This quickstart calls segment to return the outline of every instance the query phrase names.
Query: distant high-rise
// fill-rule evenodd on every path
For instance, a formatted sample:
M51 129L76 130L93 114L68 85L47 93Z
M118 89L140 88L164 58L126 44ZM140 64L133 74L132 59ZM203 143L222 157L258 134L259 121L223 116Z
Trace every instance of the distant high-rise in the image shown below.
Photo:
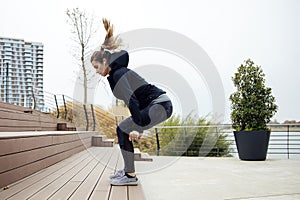
M43 110L44 105L43 84L43 44L36 42L29 42L19 39L0 37L0 101L7 102L13 104L32 108L35 107L36 109Z

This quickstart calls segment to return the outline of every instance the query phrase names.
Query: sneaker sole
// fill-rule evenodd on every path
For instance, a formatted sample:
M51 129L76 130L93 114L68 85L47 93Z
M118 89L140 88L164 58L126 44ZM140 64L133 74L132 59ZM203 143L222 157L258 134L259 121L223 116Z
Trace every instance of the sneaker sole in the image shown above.
M110 180L114 180L122 178L123 177L117 177L113 178L109 178Z
M130 183L125 183L113 184L111 183L112 186L137 186L138 184L138 182L128 182Z

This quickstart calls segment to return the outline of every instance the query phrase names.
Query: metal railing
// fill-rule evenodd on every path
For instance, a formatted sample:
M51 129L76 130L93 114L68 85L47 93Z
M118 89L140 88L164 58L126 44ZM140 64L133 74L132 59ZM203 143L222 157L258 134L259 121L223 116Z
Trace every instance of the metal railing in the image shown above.
M206 126L157 126L153 128L155 134L156 150L156 155L177 156L229 156L233 140L229 138L226 130L231 129L231 127L227 125L212 125Z
M237 157L237 150L233 133L233 129L230 124L223 125L197 126L157 126L152 129L151 133L156 135L154 140L156 144L156 155L168 155L197 156L205 155L220 156L233 156ZM268 158L300 158L300 124L270 124L268 126L271 130L268 152Z
M50 113L55 115L55 117L67 120L68 121L72 120L71 122L75 124L78 130L93 131L99 131L111 138L114 133L116 126L114 114L110 113L99 106L92 104L84 104L68 96L60 94L55 95L50 93L45 93L45 105Z
M274 158L274 155L278 157L283 156L289 158L300 158L300 125L294 124L281 124L279 125L268 125L271 129L271 133L269 145L268 154L272 155Z

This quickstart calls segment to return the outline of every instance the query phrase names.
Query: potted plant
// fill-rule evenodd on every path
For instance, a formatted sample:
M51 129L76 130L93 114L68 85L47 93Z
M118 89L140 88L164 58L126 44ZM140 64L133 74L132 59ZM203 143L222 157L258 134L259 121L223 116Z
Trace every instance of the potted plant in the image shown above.
M255 63L249 59L245 61L245 63L239 66L237 71L232 78L236 91L230 95L231 107L231 115L232 125L235 130L234 135L238 151L239 157L242 160L265 160L266 158L270 135L270 131L267 124L277 111L278 107L275 103L275 99L272 95L272 89L265 86L265 75L261 67L253 64Z

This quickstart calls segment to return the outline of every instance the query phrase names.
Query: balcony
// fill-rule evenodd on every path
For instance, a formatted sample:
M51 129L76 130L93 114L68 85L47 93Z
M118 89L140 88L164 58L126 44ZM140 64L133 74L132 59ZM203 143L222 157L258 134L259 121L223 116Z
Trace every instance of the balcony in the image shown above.
M26 90L32 90L32 86L33 86L32 82L26 82L25 84Z
M14 55L12 53L12 51L8 51L4 53L6 54L4 55L10 56Z
M31 55L31 49L26 47L24 50L25 53L30 53Z
M5 45L3 49L4 51L8 52L12 52L13 50L10 45Z
M25 58L24 62L25 60L24 64L27 65L32 65L33 63L33 61L27 61Z
M12 60L12 56L6 55L5 55L3 59L5 63L5 61L11 61Z
M21 80L24 82L29 80L26 79L32 79L33 77L34 76L30 73L27 73L25 76L24 80Z
M29 64L33 63L33 59L30 57L28 57L24 59L26 65L26 62L31 63Z

